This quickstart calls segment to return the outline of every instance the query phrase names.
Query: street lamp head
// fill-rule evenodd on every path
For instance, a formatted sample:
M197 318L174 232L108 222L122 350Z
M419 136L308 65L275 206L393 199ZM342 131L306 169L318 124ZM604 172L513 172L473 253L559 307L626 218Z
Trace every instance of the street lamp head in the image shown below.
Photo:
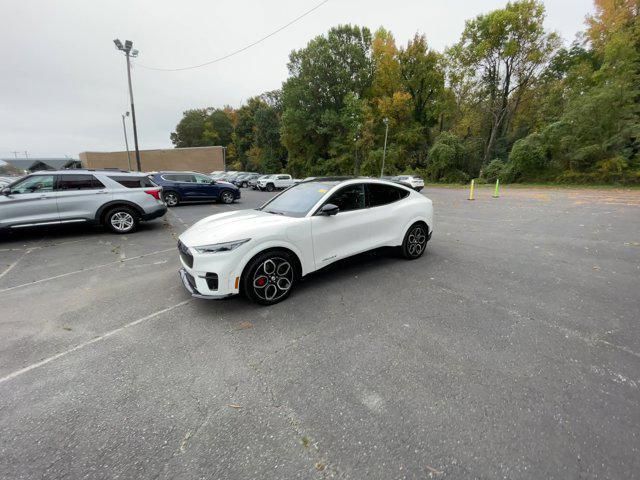
M129 111L126 111L125 114L127 117L131 114L130 113Z
M383 122L385 125L388 124L388 120L389 121L387 117L385 117L384 119L383 117Z
M118 50L124 50L124 48L122 42L118 39L114 39L113 41L115 45Z
M133 49L131 53L132 58L133 57L137 57L139 53L140 52L136 49Z
M133 42L129 40L126 40L124 46L124 48L126 52L130 52L132 48Z

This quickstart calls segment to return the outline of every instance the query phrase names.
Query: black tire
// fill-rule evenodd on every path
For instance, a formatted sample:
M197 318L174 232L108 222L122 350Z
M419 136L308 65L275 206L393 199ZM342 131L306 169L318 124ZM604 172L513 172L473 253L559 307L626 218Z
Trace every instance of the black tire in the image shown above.
M180 204L180 197L178 193L173 191L166 191L164 192L163 193L163 199L168 207L174 207Z
M248 263L243 272L241 280L241 292L243 296L260 305L272 305L287 299L297 282L299 274L296 259L292 254L284 250L270 250L257 255Z
M133 232L137 229L139 222L139 216L132 208L124 206L116 207L108 211L104 218L104 225L112 232L118 234L125 234Z
M424 252L426 250L428 234L428 228L426 224L422 222L415 222L408 230L403 241L400 251L402 256L407 259L412 260L419 258Z
M220 194L219 198L220 202L226 204L230 204L234 202L235 196L233 192L229 190L225 190L220 193Z
M273 192L275 189L275 187L273 183L270 183L266 185L266 191L271 192Z

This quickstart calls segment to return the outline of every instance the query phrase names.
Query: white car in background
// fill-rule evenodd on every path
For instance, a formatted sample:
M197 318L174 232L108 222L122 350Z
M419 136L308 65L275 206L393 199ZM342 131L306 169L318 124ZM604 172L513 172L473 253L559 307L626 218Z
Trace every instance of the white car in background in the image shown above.
M291 175L285 174L278 174L270 176L269 178L262 178L258 180L257 185L258 189L263 190L270 192L281 189L285 189L290 187L300 182L300 179L293 179Z
M178 246L182 267L180 273L184 286L193 296L209 299L221 298L240 293L260 304L271 305L286 298L300 278L341 259L380 247L397 247L406 259L417 259L422 255L433 232L433 209L431 200L407 187L387 181L362 178L337 178L325 177L302 182L276 196L257 209L234 211L213 215L199 221L180 236Z
M415 190L419 192L424 188L424 182L422 178L418 176L414 175L398 175L394 180Z

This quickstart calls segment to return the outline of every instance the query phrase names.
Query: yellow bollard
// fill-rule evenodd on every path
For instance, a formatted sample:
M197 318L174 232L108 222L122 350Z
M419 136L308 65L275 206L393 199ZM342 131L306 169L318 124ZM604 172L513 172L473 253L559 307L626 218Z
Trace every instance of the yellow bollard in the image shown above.
M495 188L493 196L493 198L499 198L499 179L496 180Z
M469 197L468 200L475 200L474 195L474 189L475 181L473 178L471 181Z

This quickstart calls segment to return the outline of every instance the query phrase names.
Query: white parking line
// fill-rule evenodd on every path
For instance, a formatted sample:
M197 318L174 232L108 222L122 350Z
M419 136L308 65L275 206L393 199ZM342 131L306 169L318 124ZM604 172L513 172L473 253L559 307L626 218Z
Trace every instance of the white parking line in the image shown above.
M45 365L53 361L93 344L103 340L140 323L157 317L165 313L187 304L193 300L189 299L163 309L129 323L78 345L69 349L13 372L4 377L0 378L0 384L10 380L30 371Z
M175 247L152 252L107 263L74 271L36 280L35 281L0 289L0 293L11 291L20 288L68 276L109 266L119 264L157 254L164 253L171 251L176 251ZM11 265L8 270L14 267ZM7 274L7 271L3 272Z

